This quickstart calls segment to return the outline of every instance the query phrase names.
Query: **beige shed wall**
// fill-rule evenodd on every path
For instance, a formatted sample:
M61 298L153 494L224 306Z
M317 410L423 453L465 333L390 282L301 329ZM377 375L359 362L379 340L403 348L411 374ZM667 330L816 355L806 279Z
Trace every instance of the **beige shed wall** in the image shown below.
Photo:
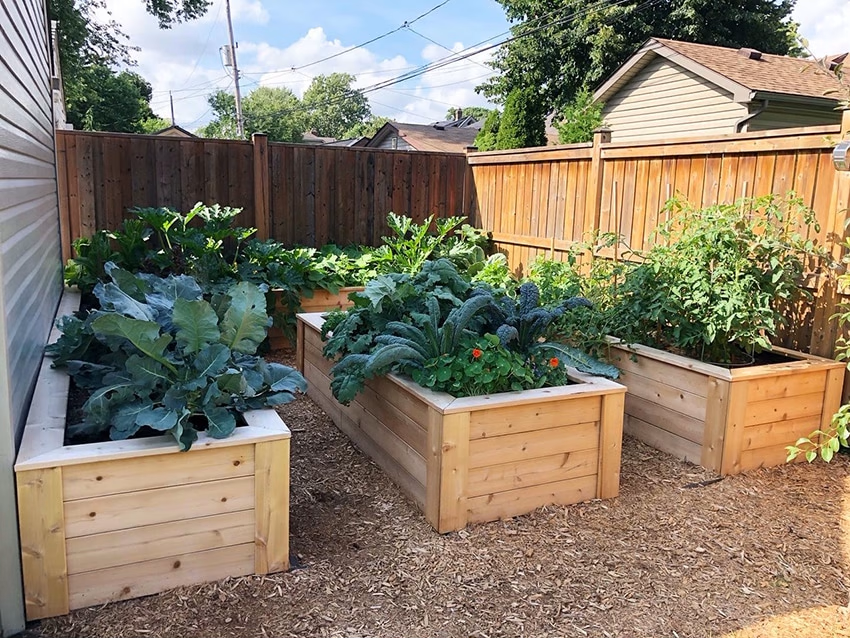
M602 114L605 124L612 128L612 141L625 141L733 133L737 122L748 115L747 107L732 100L732 94L722 90L693 73L659 56L641 70L604 106Z

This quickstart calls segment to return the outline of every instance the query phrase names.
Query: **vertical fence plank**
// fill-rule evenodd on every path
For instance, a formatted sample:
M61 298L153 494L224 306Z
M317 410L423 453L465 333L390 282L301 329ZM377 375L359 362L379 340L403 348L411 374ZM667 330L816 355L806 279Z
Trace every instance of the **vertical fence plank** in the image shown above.
M256 236L260 239L268 239L272 228L271 213L271 192L269 180L270 165L268 153L268 136L264 134L252 133L253 157L252 156L253 167L254 211L254 226L257 230Z

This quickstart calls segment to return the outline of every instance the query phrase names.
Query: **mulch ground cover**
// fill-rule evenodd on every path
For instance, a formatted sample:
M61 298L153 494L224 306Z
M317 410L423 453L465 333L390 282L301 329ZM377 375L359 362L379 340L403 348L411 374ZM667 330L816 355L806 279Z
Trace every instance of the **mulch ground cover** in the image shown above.
M617 499L563 507L547 507L511 520L471 526L462 532L440 535L433 531L416 508L370 460L359 452L312 401L305 397L279 410L293 432L291 542L297 565L291 572L269 576L236 578L89 609L31 625L27 637L224 637L433 638L497 637L800 638L850 635L850 615L846 574L850 565L850 457L841 454L832 464L795 464L722 479L627 438L624 443L621 494Z

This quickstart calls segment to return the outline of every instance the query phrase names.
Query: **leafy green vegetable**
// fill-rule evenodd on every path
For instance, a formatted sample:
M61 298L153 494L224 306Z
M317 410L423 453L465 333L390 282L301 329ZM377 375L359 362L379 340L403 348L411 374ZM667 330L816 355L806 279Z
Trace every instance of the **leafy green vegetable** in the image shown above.
M235 284L213 304L203 299L199 285L189 277L173 275L163 279L149 275L136 277L107 263L112 281L95 287L102 308L84 319L64 317L58 323L63 336L47 350L57 366L64 365L80 386L93 390L84 406L85 420L71 429L77 436L96 437L107 431L113 440L135 436L142 428L170 433L183 451L190 448L203 421L210 436L220 439L231 434L236 426L234 413L286 403L307 386L302 376L290 368L263 360L254 355L268 324L263 291L248 282Z

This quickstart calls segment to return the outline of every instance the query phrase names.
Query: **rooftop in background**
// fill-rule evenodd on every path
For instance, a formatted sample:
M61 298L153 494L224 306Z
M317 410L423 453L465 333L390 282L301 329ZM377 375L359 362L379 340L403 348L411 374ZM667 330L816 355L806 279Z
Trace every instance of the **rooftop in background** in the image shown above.
M762 53L753 49L739 49L656 38L651 38L645 45L596 90L594 97L604 102L658 55L684 67L731 91L737 101L744 102L754 98L753 93L772 94L837 101L839 97L831 92L849 89L850 85L840 82L836 76L824 69L814 60ZM827 61L837 64L843 61L847 54L832 57Z
M395 122L388 122L364 145L375 148L464 153L468 147L472 146L481 127L481 123L471 116L464 116L461 109L457 109L455 119L424 125Z

